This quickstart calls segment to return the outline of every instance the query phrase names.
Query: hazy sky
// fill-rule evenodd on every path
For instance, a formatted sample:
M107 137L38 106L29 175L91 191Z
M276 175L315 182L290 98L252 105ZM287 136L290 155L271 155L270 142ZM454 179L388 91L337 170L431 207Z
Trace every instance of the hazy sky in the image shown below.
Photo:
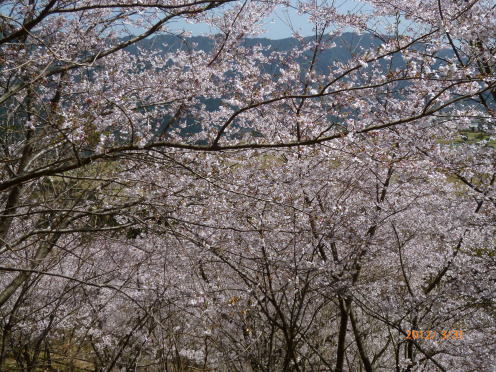
M312 34L312 25L304 15L299 15L297 11L293 9L282 8L277 10L269 17L264 22L264 27L267 31L261 36L272 39L279 39L291 37L293 33L292 28L299 32L302 36L307 36ZM357 1L345 0L338 0L333 3L340 13L363 11L366 7L364 4ZM185 22L178 22L172 27L176 30L182 29L191 32L195 35L207 34L212 32L209 26L204 24L188 24Z

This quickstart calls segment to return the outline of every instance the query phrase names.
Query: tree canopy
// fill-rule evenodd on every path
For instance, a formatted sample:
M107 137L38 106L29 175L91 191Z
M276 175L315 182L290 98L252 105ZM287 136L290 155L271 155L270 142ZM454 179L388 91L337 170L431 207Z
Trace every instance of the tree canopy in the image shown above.
M496 6L492 0L366 1L362 12L344 13L335 2L160 0L9 0L0 2L0 370L141 371L488 371L495 366L496 299L496 125ZM296 33L285 51L249 39L262 33L264 19L279 7L293 7L313 21L314 35L306 38ZM178 21L209 24L214 30L205 49L173 25ZM345 58L331 58L329 52L350 31L371 41L366 44L349 44ZM175 45L152 45L159 40L174 40Z

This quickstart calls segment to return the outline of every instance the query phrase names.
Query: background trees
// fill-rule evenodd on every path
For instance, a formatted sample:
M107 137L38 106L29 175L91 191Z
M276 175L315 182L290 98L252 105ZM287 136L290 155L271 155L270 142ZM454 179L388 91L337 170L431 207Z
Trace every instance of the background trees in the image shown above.
M340 14L331 3L298 4L316 24L313 38L298 37L291 51L274 51L248 39L278 2L208 2L7 1L2 4L0 17L2 181L0 296L1 332L0 369L117 370L157 370L352 371L397 370L486 371L493 365L495 196L494 103L494 5L491 1L369 2L368 14ZM171 32L167 26L177 18L208 22L218 30L207 49L193 45L188 37L175 38L180 47L146 48L139 42L156 34ZM340 43L347 26L375 38L364 50L351 46L346 59L326 60L334 43ZM438 331L435 340L407 338L411 330ZM462 330L465 335L440 339L442 330ZM374 26L381 20L391 23L387 32Z

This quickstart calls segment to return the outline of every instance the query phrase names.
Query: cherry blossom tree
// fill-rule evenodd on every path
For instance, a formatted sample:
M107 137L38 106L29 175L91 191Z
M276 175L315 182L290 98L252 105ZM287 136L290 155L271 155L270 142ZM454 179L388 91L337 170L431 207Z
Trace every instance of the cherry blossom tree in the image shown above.
M0 5L1 204L0 225L0 369L40 370L149 371L225 370L242 371L489 371L494 364L495 302L495 138L496 81L495 6L491 0L367 1L363 12L346 13L330 2L204 1L13 1ZM313 22L315 35L307 39L295 33L296 47L286 52L244 42L263 31L263 20L275 7L295 7ZM376 40L367 49L351 48L349 60L325 61L325 54L349 28ZM188 36L173 31L175 20L208 23L215 31L209 51L196 47ZM142 42L156 35L175 33L180 49L145 49Z

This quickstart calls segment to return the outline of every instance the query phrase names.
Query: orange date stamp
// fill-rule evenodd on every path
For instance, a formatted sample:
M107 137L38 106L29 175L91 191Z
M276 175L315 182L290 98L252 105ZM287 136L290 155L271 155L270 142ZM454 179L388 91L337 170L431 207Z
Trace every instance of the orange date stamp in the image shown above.
M463 330L443 330L439 331L433 330L406 330L407 334L405 338L407 340L461 340L464 338L464 334Z

